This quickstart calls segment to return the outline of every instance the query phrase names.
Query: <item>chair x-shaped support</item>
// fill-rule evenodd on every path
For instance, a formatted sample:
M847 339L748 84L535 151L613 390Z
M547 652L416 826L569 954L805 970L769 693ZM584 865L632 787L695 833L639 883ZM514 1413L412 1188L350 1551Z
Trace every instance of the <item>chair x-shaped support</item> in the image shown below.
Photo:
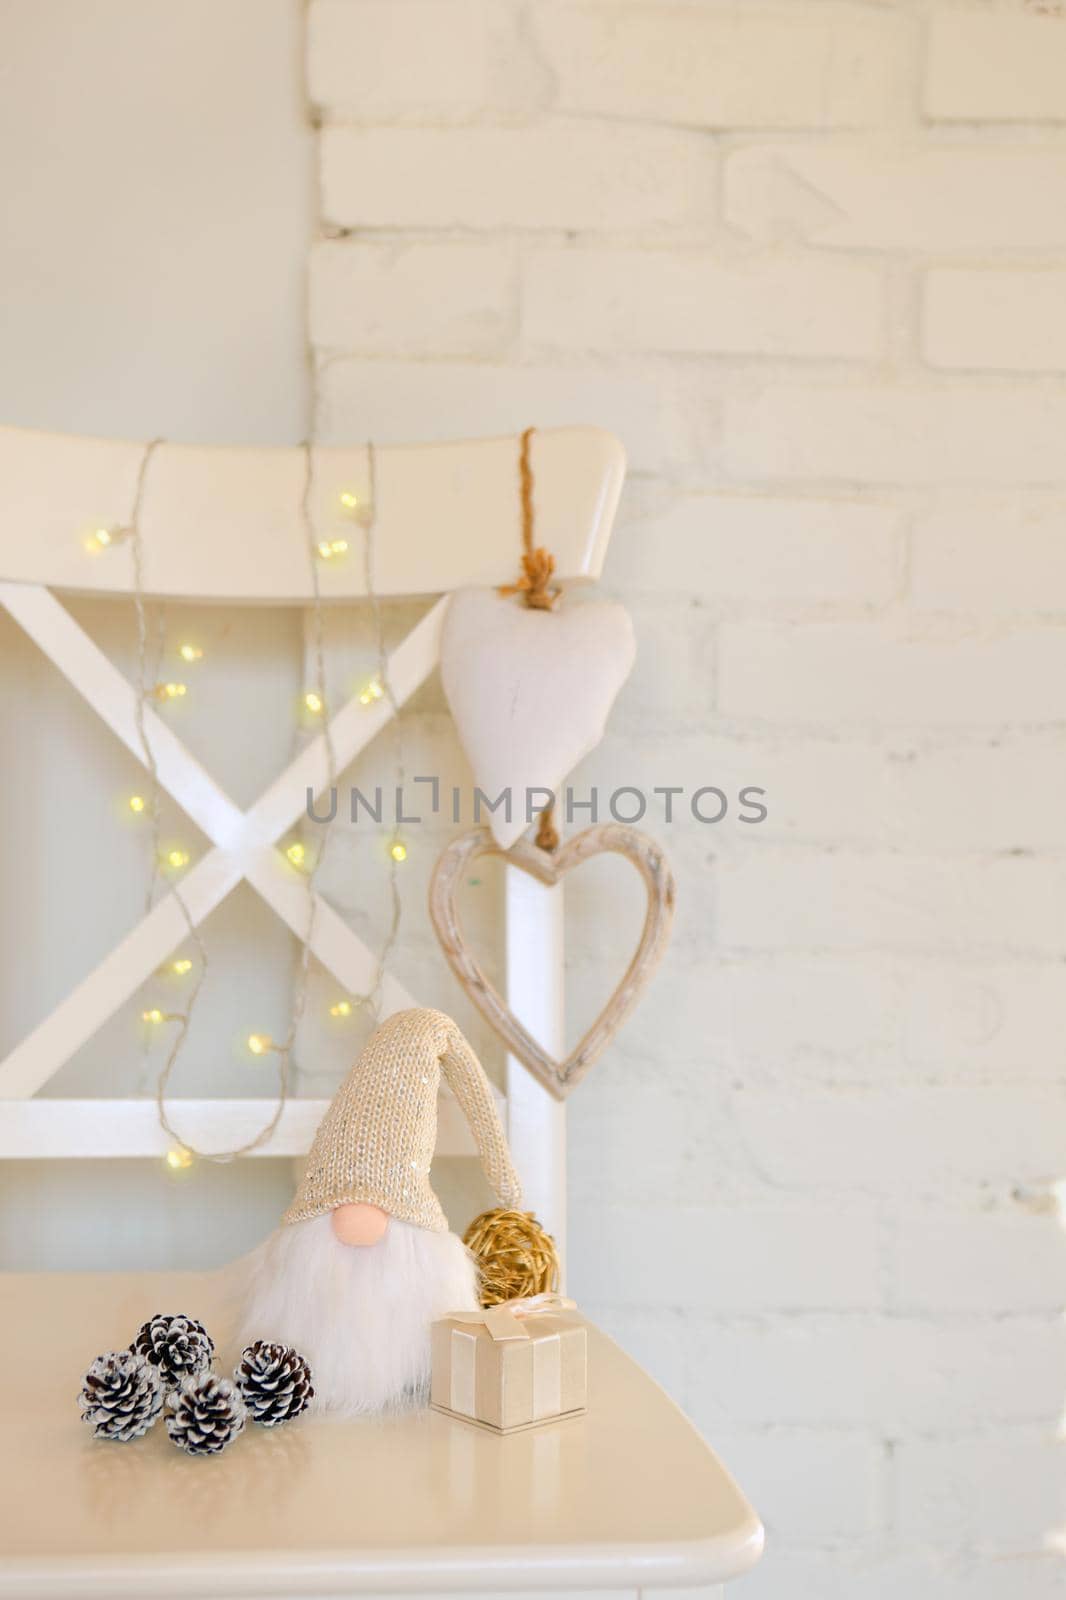
M325 735L314 737L247 812L241 811L155 712L145 707L145 725L161 785L211 841L212 847L181 879L181 893L194 923L199 925L244 878L301 939L307 935L311 889L286 860L276 843L305 813L307 790L320 795L329 783ZM166 961L189 931L174 894L166 894L112 951L0 1064L0 1099L22 1099L32 1095ZM136 720L137 694L46 586L0 583L0 602L137 758L145 760ZM373 983L377 961L367 947L320 895L316 894L311 949L347 992L362 993ZM387 667L396 704L403 704L431 672L437 660L444 603L441 599L392 653ZM330 722L337 772L343 771L394 714L385 699L366 706L354 695ZM382 997L385 1013L413 1003L402 986L386 974Z

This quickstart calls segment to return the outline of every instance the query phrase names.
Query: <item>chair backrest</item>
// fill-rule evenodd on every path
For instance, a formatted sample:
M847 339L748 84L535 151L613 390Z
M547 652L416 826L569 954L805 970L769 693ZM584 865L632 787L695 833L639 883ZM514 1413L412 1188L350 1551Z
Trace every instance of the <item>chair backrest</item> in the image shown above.
M147 461L140 511L144 591L160 599L302 605L311 600L304 493L315 543L347 542L347 552L317 565L323 600L350 601L366 594L354 518L369 501L370 463L367 447L263 450L158 445ZM144 759L134 691L51 591L130 594L134 580L129 541L96 537L129 526L146 457L143 443L59 436L0 428L0 602L139 760ZM513 438L378 449L374 456L374 589L381 596L441 595L466 586L493 586L514 580L520 556L519 442ZM173 952L188 930L173 896L167 896L0 1064L0 1158L164 1155L168 1146L152 1100L67 1100L35 1097L37 1091ZM182 897L198 924L245 878L301 938L309 924L308 884L285 863L276 841L302 816L308 787L319 793L329 780L324 735L314 738L250 810L242 813L154 711L145 716L160 781L207 837L212 847L182 878ZM592 580L601 571L624 474L624 454L617 439L593 427L539 431L532 439L536 542L552 551L562 580ZM509 996L516 1014L552 1052L562 1053L562 890L546 890L508 869ZM562 1244L565 1219L565 1133L562 1107L512 1059L506 1082L510 1133L529 1202ZM185 1136L202 1148L232 1148L248 1139L271 1114L267 1101L182 1101ZM350 993L366 990L375 958L327 903L317 898L312 946L315 956ZM390 655L389 680L401 705L437 664L443 598ZM368 709L354 698L329 717L338 771L343 769L393 714L383 699ZM263 1155L306 1153L325 1102L292 1100ZM442 1153L471 1153L468 1131L452 1105L443 1103L439 1147ZM384 988L384 1013L418 1002L391 976Z
M154 448L146 477L141 516L146 590L157 597L299 604L312 597L301 508L307 469L304 450L196 447L164 443ZM516 573L520 539L517 440L509 438L375 449L375 590L382 595L443 594L461 587L503 584ZM63 590L115 593L131 589L129 553L116 546L94 556L85 549L94 529L128 525L145 448L142 443L54 435L0 427L0 580L42 584ZM624 472L623 448L612 436L593 427L573 427L535 433L532 442L537 541L553 552L561 578L595 579L601 570ZM352 535L351 495L365 505L368 498L368 451L363 447L313 449L310 508L316 538L327 542ZM362 563L354 556L320 564L323 597L350 600L364 594Z

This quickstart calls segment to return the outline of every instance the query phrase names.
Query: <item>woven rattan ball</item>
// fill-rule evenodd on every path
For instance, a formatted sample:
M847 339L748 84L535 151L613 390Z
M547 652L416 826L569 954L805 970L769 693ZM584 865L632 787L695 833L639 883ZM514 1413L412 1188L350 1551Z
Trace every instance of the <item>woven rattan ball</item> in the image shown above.
M559 1277L559 1261L554 1241L530 1213L507 1209L493 1209L478 1215L466 1230L462 1240L477 1259L480 1275L480 1297L482 1306L488 1307L513 1299L556 1290Z

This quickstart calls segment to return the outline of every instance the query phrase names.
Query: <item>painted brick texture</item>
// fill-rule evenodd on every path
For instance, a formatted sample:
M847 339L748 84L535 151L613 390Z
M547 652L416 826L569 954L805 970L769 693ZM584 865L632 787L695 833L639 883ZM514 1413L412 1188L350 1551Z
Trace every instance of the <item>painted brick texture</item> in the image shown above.
M673 855L682 888L675 941L664 970L607 1059L570 1102L571 1284L584 1303L678 1397L765 1515L769 1554L743 1590L757 1600L1042 1600L1062 1591L1062 1565L1047 1532L1066 1523L1058 1424L1066 1383L1066 1250L1055 1210L1066 1163L1062 1010L1066 906L1066 17L1061 6L975 0L524 0L309 0L307 84L319 129L320 229L311 251L309 324L321 431L328 440L442 438L590 421L619 433L631 467L603 584L632 609L641 653L603 743L575 775L579 785L765 787L767 823L645 820ZM568 983L575 1027L610 989L638 928L639 906L605 875L570 894ZM411 735L438 740L436 702Z

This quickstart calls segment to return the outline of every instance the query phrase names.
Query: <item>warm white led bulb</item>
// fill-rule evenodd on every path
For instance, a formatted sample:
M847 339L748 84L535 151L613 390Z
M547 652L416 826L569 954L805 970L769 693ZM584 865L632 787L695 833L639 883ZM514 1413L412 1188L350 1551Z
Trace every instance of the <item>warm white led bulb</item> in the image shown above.
M91 554L97 555L114 545L126 536L130 530L117 527L100 526L96 528L84 540L86 550Z
M334 538L336 539L319 541L317 545L317 553L322 561L328 561L347 553L349 547L348 542L345 538Z

